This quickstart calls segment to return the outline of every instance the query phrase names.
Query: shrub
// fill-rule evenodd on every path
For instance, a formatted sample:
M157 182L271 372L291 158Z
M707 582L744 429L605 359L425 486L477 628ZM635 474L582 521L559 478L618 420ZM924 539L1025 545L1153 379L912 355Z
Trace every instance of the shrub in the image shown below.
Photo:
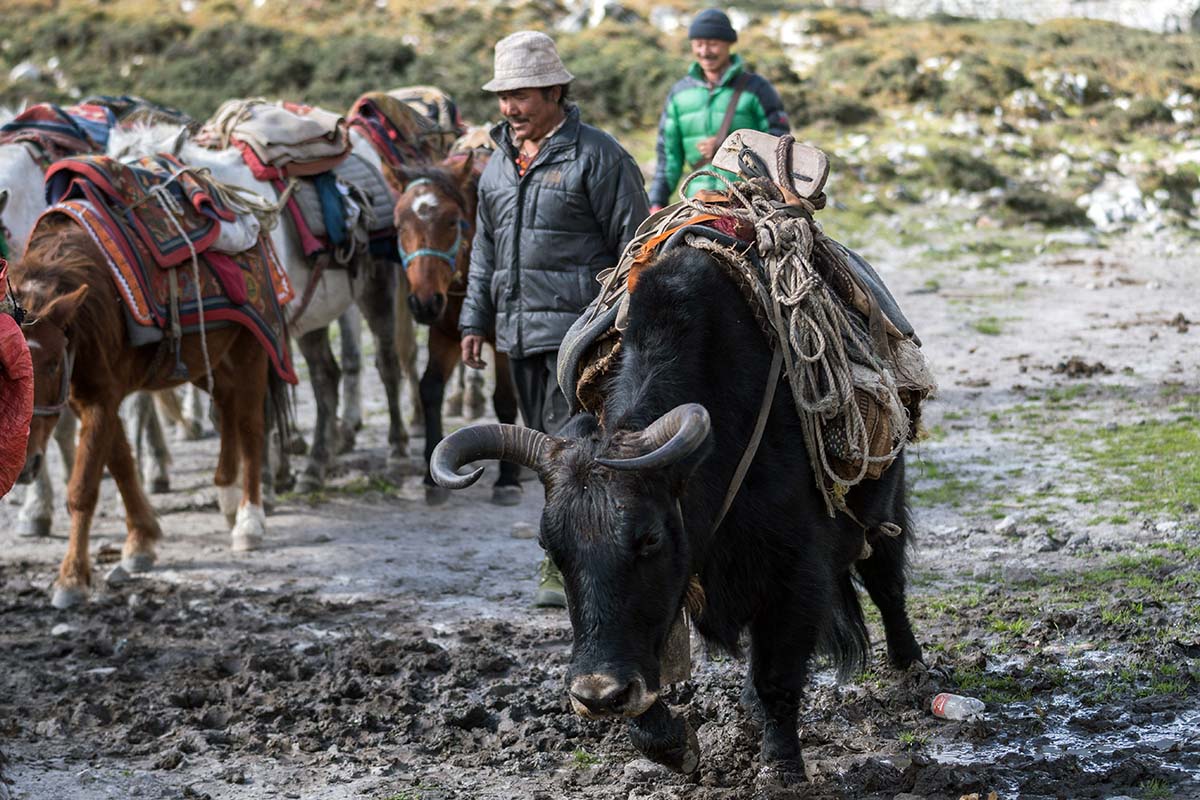
M1011 223L1034 223L1049 227L1083 227L1091 225L1085 212L1070 200L1029 185L1019 185L1005 192L1000 202L1004 214Z
M1005 178L989 161L974 156L963 150L942 150L925 159L924 168L930 175L932 181L936 184L954 189L975 192L981 192L1005 184Z

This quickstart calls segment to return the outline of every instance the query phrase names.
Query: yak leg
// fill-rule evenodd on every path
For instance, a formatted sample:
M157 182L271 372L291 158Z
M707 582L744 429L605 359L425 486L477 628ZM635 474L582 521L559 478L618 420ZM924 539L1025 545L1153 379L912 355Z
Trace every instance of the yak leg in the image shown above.
M312 445L305 468L298 481L298 491L306 493L316 491L322 487L326 471L332 459L332 447L336 439L336 424L340 373L329 343L327 328L321 328L308 332L299 338L298 343L309 368L317 409L317 416Z
M425 450L426 474L424 483L426 504L441 505L449 499L449 490L434 484L429 468L433 450L442 438L442 406L446 382L462 354L458 340L447 335L438 328L431 328L429 338L429 353L425 371L420 382L420 395L425 417Z
M856 563L856 568L869 595L880 612L884 628L889 659L896 668L904 669L922 660L922 651L914 636L906 607L905 543L906 531L895 537L880 536L871 538L872 554L870 558Z
M80 438L76 453L76 459L68 487L68 507L71 517L71 529L67 552L61 565L52 596L52 603L56 608L65 609L75 605L85 599L90 586L89 536L91 524L99 494L99 488L105 464L109 457L112 439L117 436L125 437L118 413L118 401L114 399L109 402L85 407L82 412Z
M404 422L400 401L400 363L396 349L395 291L391 276L394 272L391 268L373 261L371 265L371 276L366 283L367 289L359 299L359 306L364 312L376 343L376 365L387 396L389 419L389 460L405 460L408 456L409 434Z
M424 426L424 415L420 397L418 366L419 348L416 333L416 325L407 301L409 287L406 274L400 269L397 273L397 287L394 294L395 336L395 346L404 380L407 384L413 411L410 421L411 427L418 428Z
M349 306L338 319L340 338L342 382L341 422L339 428L338 454L353 451L357 434L363 427L363 414L361 384L362 357L361 342L362 318L355 306Z
M518 400L506 354L496 353L495 361L496 386L493 396L493 407L498 420L506 424L515 424L518 412ZM522 490L520 482L520 466L511 462L501 461L498 469L499 475L493 488L492 502L498 505L509 506L520 505Z
M662 699L657 699L651 707L641 715L629 721L628 730L632 744L640 752L648 758L677 772L689 774L695 771L699 765L700 751L697 735L685 719L673 715Z

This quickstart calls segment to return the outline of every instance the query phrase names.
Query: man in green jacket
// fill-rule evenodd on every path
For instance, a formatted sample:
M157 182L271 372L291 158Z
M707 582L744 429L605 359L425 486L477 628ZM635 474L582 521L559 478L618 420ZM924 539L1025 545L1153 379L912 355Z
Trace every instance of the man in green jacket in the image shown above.
M789 132L789 123L778 94L766 79L745 69L740 57L729 52L738 37L726 14L716 9L709 9L697 14L689 28L690 47L696 59L686 76L675 84L669 92L659 126L656 170L649 194L652 212L665 206L680 180L686 164L689 172L708 164L722 142L717 140L731 100L737 97L732 118L725 134L745 127L781 136ZM692 182L687 189L689 197L700 190L725 188L716 178L702 177Z

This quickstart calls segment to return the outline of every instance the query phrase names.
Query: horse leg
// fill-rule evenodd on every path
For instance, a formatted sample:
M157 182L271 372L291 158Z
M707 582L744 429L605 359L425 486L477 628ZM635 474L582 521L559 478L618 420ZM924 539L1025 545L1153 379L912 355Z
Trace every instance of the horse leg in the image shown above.
M128 439L118 432L111 437L107 462L108 469L119 489L126 511L127 536L122 553L122 565L128 572L142 572L150 569L155 560L155 545L162 535L155 513L143 491L138 469ZM147 393L141 392L138 396L137 409L152 408L152 403Z
M106 404L100 404L84 407L81 417L80 439L76 452L76 458L68 488L68 507L71 517L71 528L68 547L55 584L51 603L57 608L64 609L75 605L85 599L90 586L89 536L91 524L99 494L99 488L104 466L109 457L112 437L124 435L118 413L118 401L112 400Z
M397 271L397 285L393 307L395 318L395 346L404 379L408 385L409 395L413 408L410 424L415 428L424 426L424 415L420 397L418 367L419 347L416 334L416 325L407 301L409 286L406 273L402 269Z
M486 399L484 387L485 381L483 371L477 369L465 368L465 385L463 395L464 417L471 420L480 419L486 411Z
M443 411L446 416L453 417L462 417L464 412L465 380L465 375L467 368L461 362L455 369L452 377L451 390L444 400Z
M340 339L342 378L342 410L337 453L344 453L353 451L357 432L363 428L363 414L361 388L361 373L362 363L361 340L362 319L356 307L350 305L338 319Z
M404 422L400 401L400 367L395 338L395 296L391 276L394 271L386 263L372 262L372 275L366 283L367 291L358 299L359 306L364 312L376 343L376 366L387 397L389 417L389 460L405 460L408 456L409 434Z
M323 484L326 470L332 459L331 448L336 438L336 422L340 374L328 338L327 328L320 328L304 334L297 340L309 368L317 409L317 416L313 443L305 468L298 481L298 491L306 493L318 490Z
M237 390L231 394L227 408L232 417L228 426L236 430L236 439L241 456L242 498L231 534L231 546L234 551L257 550L265 536L265 516L262 504L261 477L266 429L264 414L266 406L269 364L265 352L246 335L243 348L255 348L260 356L251 364L239 364ZM259 381L245 380L247 375L260 375Z
M204 423L205 412L203 398L200 388L194 385L186 385L184 389L183 415L184 421L184 438L189 441L198 440L203 437L205 428Z
M220 444L217 465L214 475L214 483L216 487L218 506L225 519L227 526L231 529L235 526L241 494L236 482L239 474L237 427L228 417L224 406L231 404L234 400L229 396L234 392L222 383L217 384L214 379L214 400L221 409L223 423L220 427Z
M24 503L18 514L18 536L44 537L49 536L52 527L54 496L53 483L47 463L39 472L37 478L26 490ZM64 483L69 482L75 457L77 420L70 408L64 408L56 424L52 434L58 445L63 464Z
M507 355L497 352L495 360L496 387L493 396L493 408L499 422L507 424L515 424L519 406L515 387L512 380ZM499 505L519 505L522 495L522 488L520 482L520 466L510 462L499 462L499 475L493 489L492 502Z
M148 474L147 482L153 494L166 493L170 491L170 485L168 468L171 460L164 433L151 392L137 392L133 401L137 419L137 461L146 467L143 474ZM143 441L148 446L149 460L144 458Z
M425 451L426 475L424 480L426 503L430 505L442 505L449 499L449 490L434 484L429 468L433 450L442 438L442 404L446 381L451 375L461 355L459 342L435 327L430 329L427 365L420 383L420 395L425 417Z

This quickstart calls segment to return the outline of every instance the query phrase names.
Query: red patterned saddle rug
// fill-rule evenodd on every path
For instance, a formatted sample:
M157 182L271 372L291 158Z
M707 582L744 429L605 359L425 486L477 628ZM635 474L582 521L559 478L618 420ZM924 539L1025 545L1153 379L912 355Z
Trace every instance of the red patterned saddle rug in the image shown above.
M0 144L24 143L30 145L44 168L64 157L103 150L107 143L109 132L117 123L116 115L110 108L98 103L84 103L65 108L54 104L45 103L30 106L0 128Z
M179 171L184 165L162 153L129 166L100 156L62 161L47 175L48 199L53 203L41 218L61 213L76 221L103 252L125 307L130 339L136 345L159 341L171 328L171 281L176 281L179 319L183 334L199 331L201 302L206 326L235 323L248 328L265 348L279 377L291 383L297 382L290 355L284 306L295 296L293 288L266 235L260 237L255 246L234 256L210 250L222 219L234 219L205 178ZM171 192L179 217L163 208L154 192ZM190 241L198 255L198 284L192 268ZM183 232L182 237L170 218L174 216Z

